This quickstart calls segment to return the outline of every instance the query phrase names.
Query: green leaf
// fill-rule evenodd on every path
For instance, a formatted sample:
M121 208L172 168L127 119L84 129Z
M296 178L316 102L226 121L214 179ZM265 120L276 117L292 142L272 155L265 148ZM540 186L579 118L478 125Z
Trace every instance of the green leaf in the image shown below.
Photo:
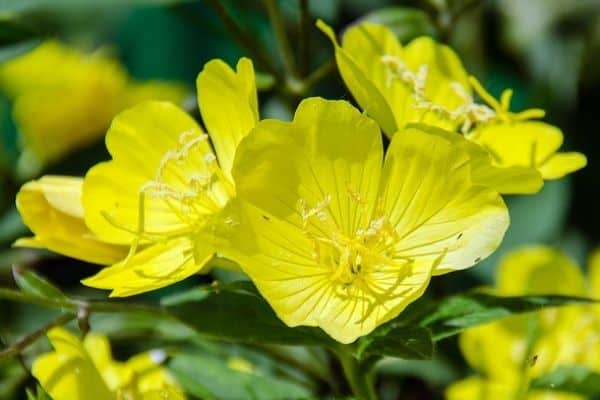
M174 301L173 297L162 301L168 312L201 334L223 340L246 343L279 344L325 345L332 340L319 329L306 327L289 328L276 315L269 305L258 293L252 284L247 281L237 281L226 285L210 286L200 290L208 291L207 295L200 295L199 289L193 289L190 294L181 294Z
M554 391L573 392L588 397L600 395L600 374L587 367L576 365L570 366L562 366L550 373L541 377L535 379L531 384L531 389L556 390Z
M69 301L69 298L57 288L44 279L37 275L33 271L27 270L23 270L16 266L13 266L13 274L16 284L23 292L40 297L49 298L56 300L64 300Z
M175 4L192 0L105 0L101 1L79 0L0 0L0 9L5 13L13 13L38 10L62 10L68 7L88 8L102 6L107 7L139 5L150 5L163 6Z
M431 329L435 341L454 335L467 328L500 319L515 314L538 311L548 307L552 307L576 304L589 304L596 301L586 298L563 296L520 296L504 297L474 292L449 297L430 307L430 312L421 320L420 325Z
M360 339L358 343L357 355L359 359L363 359L368 356L387 356L408 359L424 360L432 358L434 350L434 344L431 336L431 332L426 328L417 326L385 326L382 328L378 329L371 334Z
M12 45L4 46L0 47L0 64L8 61L12 59L30 51L41 43L41 39L36 38L29 40L20 42Z
M358 22L370 22L384 25L391 29L401 42L406 42L418 36L425 35L435 36L436 30L429 16L424 11L415 8L399 6L393 6L375 10L361 17Z
M289 380L266 374L266 371L254 371L252 363L248 365L249 370L232 368L231 364L220 358L204 354L178 354L170 361L169 367L186 392L203 399L297 399L310 397L311 393L304 387Z

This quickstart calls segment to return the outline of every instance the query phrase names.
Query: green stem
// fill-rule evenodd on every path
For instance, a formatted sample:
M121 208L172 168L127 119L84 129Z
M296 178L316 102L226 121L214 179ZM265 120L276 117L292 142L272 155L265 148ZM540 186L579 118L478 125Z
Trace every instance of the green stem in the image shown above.
M287 34L282 16L276 4L275 0L262 0L267 10L271 24L273 28L278 42L278 46L282 56L287 74L292 77L297 77L298 75L296 69L295 61L293 51Z
M0 351L0 360L13 357L19 354L25 349L47 333L48 331L57 326L62 326L75 319L77 317L72 314L64 314L35 331L26 336L2 351Z
M351 388L354 395L358 400L377 400L377 397L373 383L373 378L371 369L372 363L364 365L357 359L353 355L351 351L344 347L342 347L335 352L342 366L344 374Z
M224 6L220 0L208 0L208 2L224 23L226 27L233 36L233 37L244 50L253 55L254 59L258 66L272 75L281 79L280 75L269 58L266 54L261 44L253 40L255 36L245 31L235 20Z
M310 57L310 30L311 26L308 0L299 0L300 16L299 48L299 67L301 76L305 76L308 72L310 65L309 61Z

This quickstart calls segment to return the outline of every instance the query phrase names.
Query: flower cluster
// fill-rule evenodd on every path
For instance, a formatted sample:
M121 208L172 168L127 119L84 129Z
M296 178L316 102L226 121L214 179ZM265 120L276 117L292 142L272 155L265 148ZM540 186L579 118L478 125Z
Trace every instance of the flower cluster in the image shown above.
M529 119L542 117L542 111L510 112L510 90L496 100L466 72L454 51L428 38L418 38L403 47L385 26L363 23L348 29L340 46L331 28L320 22L319 26L332 40L340 74L362 111L345 101L308 98L299 103L292 121L260 120L253 63L242 57L234 70L219 59L208 62L197 78L198 102L204 127L173 103L157 101L141 102L115 116L105 140L112 159L92 167L84 178L47 176L22 186L16 205L35 237L20 239L16 245L44 248L107 267L82 283L111 291L111 296L129 296L164 287L210 268L213 257L225 257L250 278L280 319L290 326L318 326L340 343L351 343L397 315L425 292L431 277L464 269L479 263L499 247L510 220L501 194L532 194L541 188L545 179L557 179L586 165L583 154L558 152L563 136L558 128ZM391 140L384 149L382 132Z
M518 398L527 399L558 399L562 400L581 399L578 395L545 391L530 386L534 379L554 371L559 367L577 365L600 371L600 314L597 306L572 306L561 309L548 309L530 315L516 316L466 330L460 336L460 346L467 362L480 374L455 383L447 389L446 396L450 400ZM502 260L497 271L497 286L490 291L500 295L530 295L553 293L563 295L596 297L600 290L600 253L594 253L590 259L587 281L577 265L559 250L543 246L535 246L513 251Z

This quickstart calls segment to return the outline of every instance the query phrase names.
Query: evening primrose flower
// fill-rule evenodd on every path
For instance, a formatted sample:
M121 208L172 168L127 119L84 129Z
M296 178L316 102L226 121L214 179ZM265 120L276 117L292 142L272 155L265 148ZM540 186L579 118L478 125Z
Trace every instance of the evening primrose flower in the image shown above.
M558 309L547 309L534 314L512 317L466 330L459 339L461 349L469 365L481 374L455 383L448 388L446 395L449 400L489 399L512 398L519 395L524 399L582 399L580 396L552 391L534 390L529 387L531 380L551 372L562 365L582 365L600 372L600 320L597 306L571 306ZM587 284L578 266L563 253L553 248L542 246L532 246L515 251L506 256L499 265L495 293L500 295L551 294L597 297L600 287L595 279L600 272L600 259L592 256L589 269L590 279Z
M213 256L216 250L216 237L224 230L232 228L235 224L227 210L228 201L235 196L235 186L231 177L231 165L238 143L254 126L258 119L257 97L253 67L250 60L244 58L239 61L236 72L219 59L206 64L197 81L200 110L216 152L212 150L209 137L191 117L172 103L151 101L141 103L121 113L114 119L106 137L106 144L112 160L98 164L89 170L83 182L81 203L74 205L83 215L82 229L90 230L93 239L116 248L129 247L127 257L82 282L87 285L112 290L111 296L128 296L156 289L174 283L200 271ZM22 201L20 211L24 216L40 205L33 201L26 203ZM38 234L39 228L25 219L37 236L44 236L43 246L52 238L52 231L45 235ZM54 248L62 253L85 259L78 253L66 253L63 249ZM21 199L28 191L27 184L22 190Z
M157 350L137 355L124 362L120 362L113 360L108 339L104 336L91 333L82 341L63 328L53 328L48 334L48 338L54 349L54 352L44 354L35 359L32 368L32 373L44 389L55 400L184 400L185 396L173 378L165 368L160 365L166 359L163 351Z
M480 151L465 144L474 153L473 178L477 183L486 184L503 193L536 193L542 186L545 179L558 179L585 166L587 158L579 153L556 153L563 141L562 131L546 123L528 120L545 116L543 110L531 109L516 113L510 111L511 89L504 90L499 101L490 95L474 77L469 77L458 56L448 47L426 37L418 37L403 47L386 26L370 23L361 23L346 30L341 46L330 27L320 21L317 26L329 36L334 46L338 68L348 88L362 108L377 121L388 136L392 136L398 129L414 123L425 124L462 134L480 147ZM484 103L475 102L475 93Z
M376 123L346 102L309 98L300 104L291 123L271 120L262 121L240 145L233 170L241 208L238 227L231 234L232 247L223 254L239 263L280 318L289 326L318 326L339 342L349 343L396 316L410 303L423 294L432 275L437 275L473 266L497 248L508 225L507 209L497 192L471 182L468 154L450 141L415 128L405 129L393 138L384 161L380 130Z
M123 259L127 253L127 247L102 242L91 232L84 222L84 212L81 202L83 179L75 177L53 176L45 176L40 179L28 182L20 190L16 199L16 204L24 223L34 232L34 237L20 238L13 245L18 247L45 248L55 252L92 263L105 264L111 264Z
M13 101L13 117L19 132L24 149L19 168L26 168L26 173L33 174L46 164L56 161L73 151L91 143L103 135L111 120L118 112L140 101L152 99L181 103L187 91L178 84L156 82L138 83L132 80L122 66L99 51L92 54L83 53L51 39L23 55L0 65L0 87Z

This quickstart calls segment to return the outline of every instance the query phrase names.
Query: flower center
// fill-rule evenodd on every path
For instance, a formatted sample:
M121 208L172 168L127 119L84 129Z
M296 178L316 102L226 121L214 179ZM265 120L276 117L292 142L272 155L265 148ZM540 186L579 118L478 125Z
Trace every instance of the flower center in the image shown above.
M334 220L330 204L331 196L327 196L313 207L308 207L306 201L300 200L300 213L305 234L312 242L314 247L313 257L317 263L327 269L329 280L340 289L344 291L355 289L371 292L382 292L376 287L375 276L393 270L395 275L402 276L401 272L408 263L408 260L395 259L393 255L394 248L400 238L385 216L372 218L360 227L351 232L345 232L338 227L340 223ZM364 203L357 194L349 193L350 203L356 207L357 213L367 213Z

